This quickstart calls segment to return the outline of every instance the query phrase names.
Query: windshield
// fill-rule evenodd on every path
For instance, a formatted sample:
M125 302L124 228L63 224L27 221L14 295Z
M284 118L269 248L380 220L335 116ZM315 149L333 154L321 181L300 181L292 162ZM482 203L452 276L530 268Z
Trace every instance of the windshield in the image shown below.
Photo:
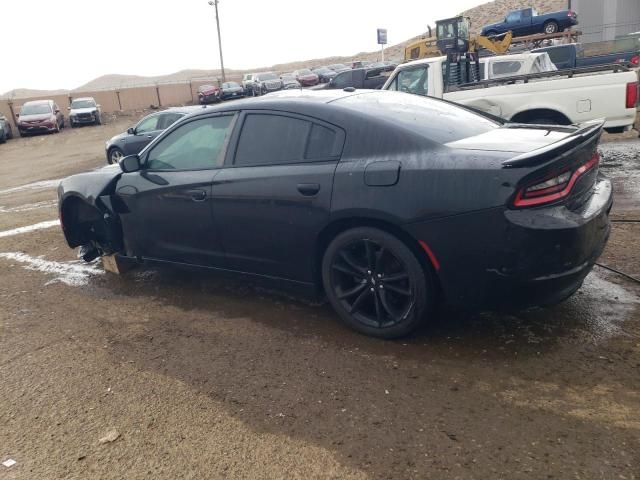
M298 70L298 75L308 75L312 73L309 69L300 69L302 70Z
M92 100L74 100L71 105L71 109L75 109L92 108L96 106L95 102Z
M273 80L277 80L278 78L278 76L276 74L272 73L263 73L265 74L261 74L256 77L258 81Z
M330 66L330 68L335 69L345 69L349 68L347 67L343 64L334 64Z
M225 82L227 83L223 83L223 88L238 88L239 86L239 84L235 82Z
M294 82L296 81L295 77L294 77L290 75L284 75L280 78L284 81L290 82Z
M45 103L46 104L25 104L20 111L20 115L30 115L45 114L52 113L51 106Z

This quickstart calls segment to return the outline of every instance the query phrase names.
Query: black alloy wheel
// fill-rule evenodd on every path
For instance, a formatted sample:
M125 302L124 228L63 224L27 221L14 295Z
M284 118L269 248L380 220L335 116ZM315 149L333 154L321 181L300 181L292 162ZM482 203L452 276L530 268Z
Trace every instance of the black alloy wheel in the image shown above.
M431 272L426 272L412 251L401 240L386 232L374 228L362 227L346 231L334 239L328 247L323 260L323 282L328 299L334 308L345 322L357 331L382 338L396 338L408 334L425 321L426 315L433 305L435 296Z

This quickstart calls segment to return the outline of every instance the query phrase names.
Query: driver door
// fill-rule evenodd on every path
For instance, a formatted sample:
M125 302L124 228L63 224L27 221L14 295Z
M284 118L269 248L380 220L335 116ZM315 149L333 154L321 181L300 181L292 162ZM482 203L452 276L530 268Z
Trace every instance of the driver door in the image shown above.
M141 159L142 168L138 171L123 174L116 187L116 194L123 201L127 213L120 214L127 255L159 260L205 266L218 266L223 257L219 232L213 226L211 195L212 183L224 158L229 136L235 121L235 115L231 113L199 116L179 125L162 138Z

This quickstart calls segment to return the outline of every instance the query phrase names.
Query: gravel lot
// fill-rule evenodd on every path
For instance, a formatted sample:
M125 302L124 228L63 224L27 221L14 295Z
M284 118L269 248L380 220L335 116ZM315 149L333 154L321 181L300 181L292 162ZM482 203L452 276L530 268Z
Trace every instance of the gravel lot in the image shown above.
M344 328L327 305L316 305L253 285L200 273L160 268L140 268L120 277L104 273L99 265L82 265L64 242L56 221L56 178L104 165L104 140L128 127L134 119L121 118L102 126L66 130L59 134L12 140L0 147L0 461L15 459L13 467L0 466L0 479L350 478L483 479L640 479L640 287L597 266L577 295L555 308L531 310L513 315L443 313L439 320L416 336L392 343L366 338ZM618 220L640 220L640 142L614 138L603 146L603 170L614 179L617 195L612 217ZM617 223L601 262L640 278L640 223Z

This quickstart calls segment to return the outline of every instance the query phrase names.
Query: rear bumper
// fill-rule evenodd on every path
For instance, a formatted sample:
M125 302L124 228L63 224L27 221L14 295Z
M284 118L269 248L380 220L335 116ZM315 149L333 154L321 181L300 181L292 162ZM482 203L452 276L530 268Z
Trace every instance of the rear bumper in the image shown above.
M440 269L437 273L446 302L454 306L475 309L496 309L546 305L557 303L568 297L578 289L605 247L610 231L609 213L613 199L611 182L600 175L593 193L577 213L561 205L534 209L512 210L504 208L487 210L408 227L414 237L427 243L440 263Z

